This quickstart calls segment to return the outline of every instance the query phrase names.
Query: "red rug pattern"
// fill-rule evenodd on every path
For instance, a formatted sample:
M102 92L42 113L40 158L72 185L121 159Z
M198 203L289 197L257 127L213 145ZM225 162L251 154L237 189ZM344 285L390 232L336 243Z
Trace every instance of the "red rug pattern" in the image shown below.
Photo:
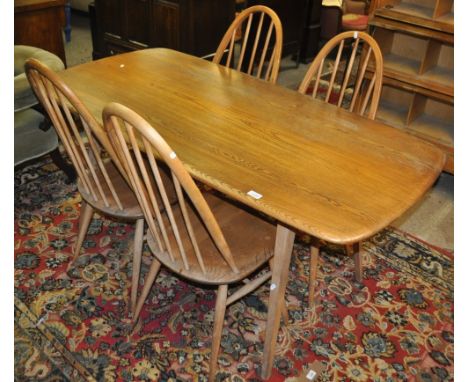
M39 332L66 361L70 369L61 369L69 380L78 380L80 375L87 380L108 381L205 381L207 377L215 295L213 290L181 280L167 270L162 270L144 308L140 322L132 332L127 315L131 270L133 226L94 216L81 254L72 265L72 247L76 237L81 200L74 184L66 184L64 176L48 161L18 171L15 175L15 320L25 333ZM296 240L287 293L289 322L281 325L271 381L299 381L315 360L322 361L326 367L320 381L417 381L448 381L453 380L453 256L394 229L387 229L364 243L364 280L362 284L353 280L353 262L344 255L343 248L322 243L314 307L310 310L307 305L309 247L306 240ZM227 309L217 381L259 381L268 294L268 284ZM34 351L19 351L35 344L24 340L15 346L16 372L25 373L21 366ZM149 251L145 250L142 281L148 269ZM28 380L34 380L34 360L30 361Z

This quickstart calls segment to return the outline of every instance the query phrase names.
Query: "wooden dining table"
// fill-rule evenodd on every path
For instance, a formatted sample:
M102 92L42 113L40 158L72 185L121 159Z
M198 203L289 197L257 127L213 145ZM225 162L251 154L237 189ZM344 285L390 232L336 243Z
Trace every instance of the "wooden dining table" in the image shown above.
M268 378L271 372L280 320L281 301L284 297L291 255L296 232L303 232L331 243L353 244L368 238L387 226L417 202L432 185L442 170L445 159L444 153L431 144L381 123L364 118L294 91L192 56L164 48L155 48L118 55L76 66L59 73L64 82L76 93L99 121L104 106L111 101L123 104L137 112L156 128L185 164L194 178L238 201L277 220L277 232L264 347L262 378Z

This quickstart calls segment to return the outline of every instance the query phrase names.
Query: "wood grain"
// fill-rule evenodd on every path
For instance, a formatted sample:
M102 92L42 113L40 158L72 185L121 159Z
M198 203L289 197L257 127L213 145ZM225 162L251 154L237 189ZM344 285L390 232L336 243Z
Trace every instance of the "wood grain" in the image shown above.
M14 41L15 45L23 45L34 46L48 51L58 56L66 64L66 59L64 46L62 29L65 25L65 15L64 10L65 0L14 0Z
M381 230L419 200L439 175L445 160L444 154L432 145L395 129L312 99L304 95L251 77L247 75L182 53L164 49L149 49L107 58L68 69L58 75L76 92L96 118L100 118L103 106L112 101L129 106L155 126L196 178L236 199L293 227L330 242L346 244L362 240ZM257 201L246 194L252 189L264 196Z

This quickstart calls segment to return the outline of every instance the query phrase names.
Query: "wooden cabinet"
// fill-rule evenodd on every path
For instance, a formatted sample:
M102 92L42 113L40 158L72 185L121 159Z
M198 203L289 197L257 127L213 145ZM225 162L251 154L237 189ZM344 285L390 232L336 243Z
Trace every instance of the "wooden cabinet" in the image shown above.
M207 55L215 51L225 32L234 18L235 10L235 0L219 1L215 0L94 0L94 12L95 16L93 37L93 58L96 59L107 56L128 51L151 47L166 47L199 56Z
M320 43L321 19L321 14L322 0L306 0L306 15L303 26L300 39L301 43L301 46L299 50L299 60L303 62L310 62L316 55L319 51Z
M15 0L14 5L14 45L25 45L34 46L48 51L60 57L66 66L66 61L62 30L65 24L65 14L64 12L65 0Z
M268 6L276 12L282 23L283 33L283 46L282 55L284 56L298 52L299 45L307 11L306 6L306 0L246 0L246 6L261 5Z
M453 156L454 138L453 98L454 94L454 47L453 24L453 0L374 0L371 5L372 18L369 23L371 33L377 41L382 51L384 62L384 78L381 98L376 118L396 127L405 129L410 133L432 142L444 150L447 156L447 161L444 170L454 174Z

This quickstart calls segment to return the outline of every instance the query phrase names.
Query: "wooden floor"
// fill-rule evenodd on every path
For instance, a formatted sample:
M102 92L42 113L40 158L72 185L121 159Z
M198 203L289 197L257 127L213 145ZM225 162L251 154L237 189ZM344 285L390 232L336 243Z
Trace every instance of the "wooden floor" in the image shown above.
M443 173L435 185L419 203L392 225L436 246L450 250L454 249L454 177L449 174ZM72 13L72 36L71 41L65 45L68 66L73 66L91 60L92 45L88 19L80 14ZM297 69L295 63L289 56L283 59L277 84L296 90L309 66L301 63Z

